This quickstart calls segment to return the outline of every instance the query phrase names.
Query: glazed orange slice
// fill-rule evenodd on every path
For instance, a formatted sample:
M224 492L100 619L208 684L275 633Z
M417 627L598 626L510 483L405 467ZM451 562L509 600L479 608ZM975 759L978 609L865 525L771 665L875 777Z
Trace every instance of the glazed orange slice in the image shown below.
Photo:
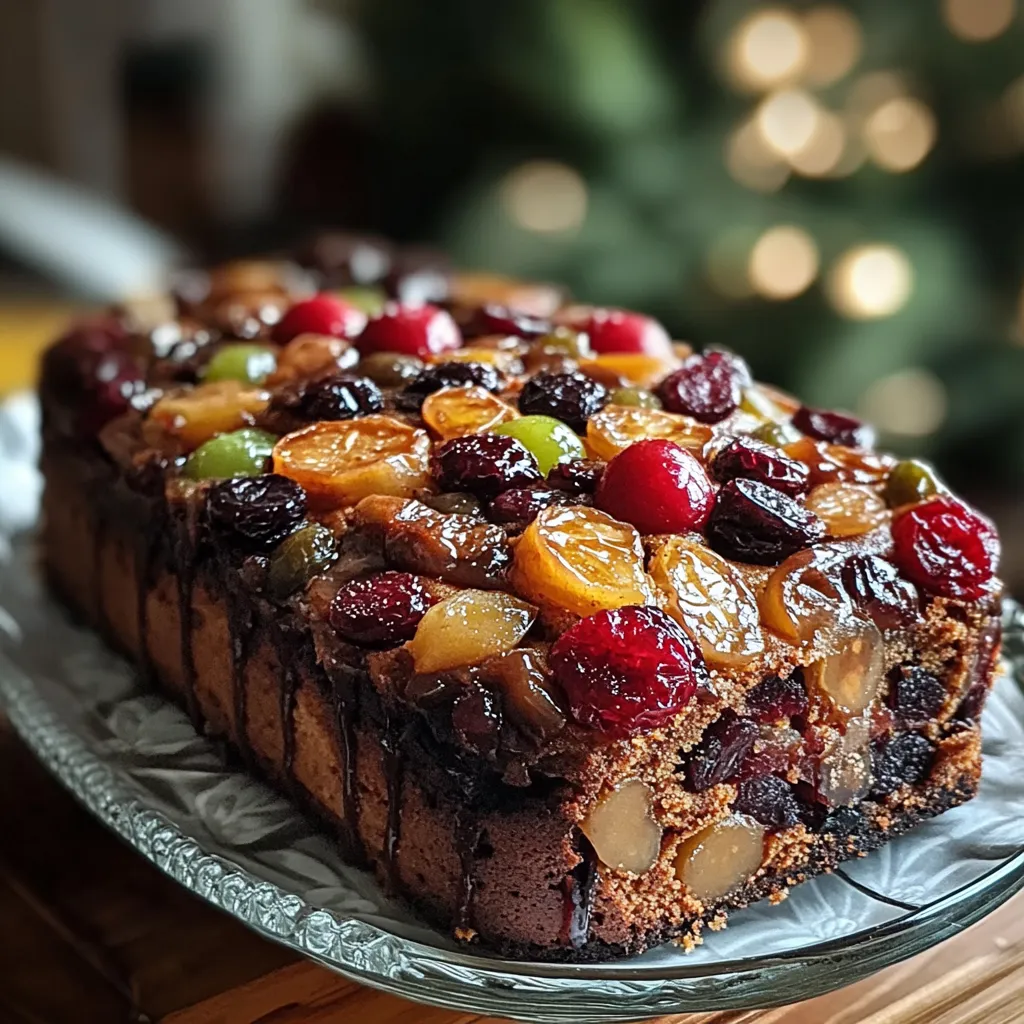
M820 550L812 548L794 553L773 570L758 598L762 624L793 644L809 644L825 636L851 613L850 600L835 579L835 558Z
M269 404L269 394L263 390L245 386L237 381L221 381L197 386L189 391L163 397L150 409L145 433L150 434L153 426L178 440L186 451L191 451L218 434L228 433L252 425Z
M885 501L873 488L864 485L834 482L818 485L808 496L805 503L807 508L819 516L825 524L829 535L833 537L849 537L864 534L880 526L889 515Z
M604 383L610 381L619 381L625 385L646 388L651 388L678 367L679 363L674 359L663 359L639 353L609 353L598 355L591 359L582 360L580 370Z
M273 450L273 468L276 473L289 477L301 484L313 502L321 506L349 506L372 494L410 497L427 484L430 441L427 433L403 421L384 415L371 415L348 421L315 423L280 439Z
M553 607L584 616L625 605L640 605L654 603L654 594L650 578L645 574L640 536L634 528L592 508L581 506L553 507L544 510L524 532L515 548L511 579L517 591L529 600L544 607Z
M477 386L463 387L446 387L428 396L422 406L421 415L428 428L440 438L444 440L490 430L519 416L517 410L484 388Z
M702 449L713 436L712 428L689 417L656 409L609 405L589 419L586 432L586 444L593 457L609 460L635 442L647 439L660 439L669 440L689 449Z

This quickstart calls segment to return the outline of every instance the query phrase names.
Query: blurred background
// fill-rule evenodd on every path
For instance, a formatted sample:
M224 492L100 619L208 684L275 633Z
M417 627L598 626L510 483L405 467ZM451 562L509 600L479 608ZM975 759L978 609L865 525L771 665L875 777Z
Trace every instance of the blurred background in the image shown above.
M1024 584L1024 545L1015 545L1024 479L1024 13L1017 0L853 0L780 4L725 0L81 0L0 0L0 153L143 217L192 254L210 258L286 244L320 226L341 226L441 245L461 264L563 281L582 299L650 311L680 339L735 347L764 376L816 403L850 408L876 423L889 447L934 459L946 477L999 519L1010 546L1009 578ZM87 233L24 224L23 181L6 189L0 177L0 295L7 307L102 297L109 280L71 265L101 263ZM6 328L3 359L26 359L23 316ZM144 237L154 264L168 255L161 238ZM117 224L112 207L94 209L98 224Z

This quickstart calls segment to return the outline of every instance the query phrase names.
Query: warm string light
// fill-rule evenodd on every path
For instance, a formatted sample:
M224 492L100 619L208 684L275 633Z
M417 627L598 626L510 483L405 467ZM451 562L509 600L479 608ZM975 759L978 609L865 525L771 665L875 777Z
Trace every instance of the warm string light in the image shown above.
M755 123L765 143L783 157L790 157L807 147L814 137L822 114L821 105L805 90L787 89L770 94L760 104L755 115Z
M752 13L738 24L727 45L725 64L726 71L734 87L742 91L757 92L766 90L794 80L802 70L807 57L807 37L799 19L790 12L783 9L770 8Z
M829 276L828 291L832 303L841 314L852 319L872 319L890 316L900 310L909 299L913 286L913 270L909 260L903 251L889 244L871 244L852 248L839 257Z
M577 230L586 218L588 199L587 185L577 171L566 165L551 161L531 161L516 167L506 175L500 186L502 205L508 217L518 226L525 230L540 233L565 233Z
M863 134L865 143L873 161L885 170L896 172L906 172L919 165L931 150L935 142L936 130L935 117L927 106L912 97L902 96L889 99L876 108L864 122Z
M912 367L891 374L876 381L866 390L859 403L858 410L864 418L886 433L911 437L927 436L938 430L946 419L948 404L947 390L941 380L928 370L918 367Z
M1010 27L1016 15L1016 0L943 0L942 9L943 18L948 28L958 38L967 42L984 42L998 37Z
M747 273L750 281L757 293L770 300L785 300L793 298L806 290L817 276L819 261L818 249L812 237L801 228L791 225L780 225L770 229L760 236L750 253Z
M739 126L730 136L726 143L725 162L729 173L738 183L755 191L769 193L779 190L788 179L790 171L788 166L766 142L756 122L751 120Z
M820 87L829 85L841 79L854 68L861 56L863 40L860 24L854 15L846 8L836 5L824 5L810 9L803 18L803 27L807 40L807 59L805 63L803 79L809 84Z

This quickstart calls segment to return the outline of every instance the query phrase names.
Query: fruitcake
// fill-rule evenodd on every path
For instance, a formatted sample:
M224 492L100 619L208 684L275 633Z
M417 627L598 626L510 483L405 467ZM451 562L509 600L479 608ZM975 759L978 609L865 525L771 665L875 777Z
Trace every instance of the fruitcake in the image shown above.
M330 235L297 253L180 274L166 296L129 302L72 327L45 355L42 372L45 568L54 591L251 771L288 792L335 835L344 858L372 869L386 890L465 943L514 957L585 962L632 954L673 938L689 946L737 909L825 871L974 796L980 778L980 713L995 674L1000 641L999 543L991 522L951 494L928 465L875 451L871 428L846 413L814 408L754 379L744 359L721 347L695 351L641 313L571 303L559 287L457 271L426 253L402 253L376 240Z

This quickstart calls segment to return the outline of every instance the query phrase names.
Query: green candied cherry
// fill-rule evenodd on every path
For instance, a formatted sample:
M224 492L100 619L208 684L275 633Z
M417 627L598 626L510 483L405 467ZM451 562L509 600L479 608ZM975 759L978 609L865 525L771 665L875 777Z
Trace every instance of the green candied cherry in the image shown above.
M592 355L587 334L565 327L555 327L552 332L537 339L534 344L537 349L547 352L560 354L575 359L587 358Z
M910 459L897 463L890 472L885 485L885 500L891 509L904 505L917 503L938 493L939 483L931 467L917 460Z
M247 343L232 343L224 346L215 353L205 368L203 375L204 382L235 381L257 385L262 384L277 367L276 349L267 345Z
M233 432L219 435L207 441L189 455L183 470L185 476L193 480L226 479L237 477L255 477L263 473L277 440L276 436L254 428L244 428Z
M346 302L360 310L368 316L375 316L381 312L387 300L387 295L382 289L364 286L351 286L336 290L336 294Z
M555 465L574 459L584 458L586 453L580 438L567 424L553 417L542 415L526 415L497 427L491 432L516 439L534 455L542 475L546 475Z
M271 556L268 568L267 589L271 597L284 599L302 587L316 574L326 569L337 556L337 545L333 533L325 526L314 522L304 526L283 541L275 550Z
M799 440L802 436L801 432L787 422L766 422L753 431L750 436L756 439L780 448Z
M636 387L621 387L612 391L609 398L609 403L615 405L654 409L662 409L662 403L651 391Z
M362 357L358 365L358 372L367 377L381 387L399 387L416 377L424 366L423 361L414 356L388 352L376 352Z

